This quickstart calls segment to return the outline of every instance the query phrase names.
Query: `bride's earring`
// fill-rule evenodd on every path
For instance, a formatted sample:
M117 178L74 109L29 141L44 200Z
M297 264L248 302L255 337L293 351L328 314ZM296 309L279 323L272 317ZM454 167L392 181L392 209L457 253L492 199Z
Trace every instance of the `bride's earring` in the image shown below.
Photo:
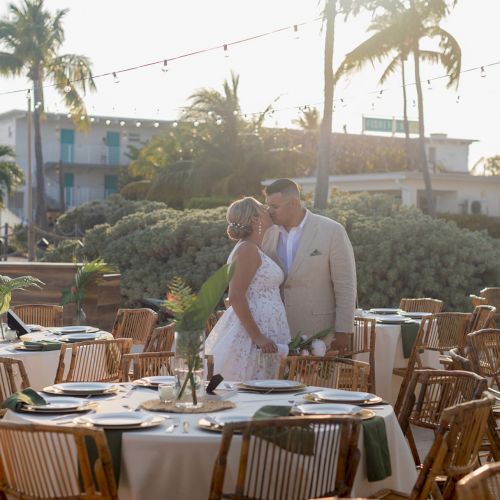
M262 223L259 219L258 228L258 235L260 236L262 233Z

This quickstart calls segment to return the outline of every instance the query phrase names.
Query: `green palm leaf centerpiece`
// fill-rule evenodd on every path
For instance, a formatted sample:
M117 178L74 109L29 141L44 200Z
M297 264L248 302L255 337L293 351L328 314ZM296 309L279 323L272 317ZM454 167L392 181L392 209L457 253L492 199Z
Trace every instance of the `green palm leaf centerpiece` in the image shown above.
M193 406L199 406L196 390L198 386L195 375L203 366L203 358L204 332L207 321L219 303L228 285L234 271L234 264L226 264L219 269L204 282L198 294L194 295L190 287L186 285L182 278L174 278L169 284L169 291L164 306L173 312L177 322L176 345L176 360L183 360L185 367L183 375L179 375L176 361L176 373L179 385L177 399L181 399L189 385Z

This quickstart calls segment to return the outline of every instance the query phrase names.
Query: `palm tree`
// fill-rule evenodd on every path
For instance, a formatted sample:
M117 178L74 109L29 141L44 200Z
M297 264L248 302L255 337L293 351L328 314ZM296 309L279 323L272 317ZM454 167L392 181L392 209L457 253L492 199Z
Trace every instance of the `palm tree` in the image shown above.
M347 55L336 73L336 78L362 68L368 62L374 63L392 57L381 78L381 83L401 66L402 70L404 109L407 133L407 122L404 62L409 55L413 55L418 104L419 126L419 151L418 160L424 179L428 212L434 217L435 211L431 181L426 158L423 97L420 72L420 62L441 63L449 75L448 86L458 85L461 65L461 49L454 37L439 26L439 22L449 13L450 7L445 0L409 0L405 3L401 0L375 0L364 5L373 9L381 8L383 12L376 15L368 29L374 33L371 37L362 43ZM419 47L422 39L438 39L439 50L424 50Z
M3 145L0 145L0 206L2 206L6 195L10 194L18 184L22 183L24 179L24 175L21 169L12 159L14 158L15 154L11 147Z
M39 225L45 228L47 224L46 211L45 184L40 120L44 110L44 84L48 82L63 96L65 102L80 126L84 126L86 121L79 118L86 115L86 109L80 91L84 94L89 90L95 90L90 61L87 57L75 54L58 54L65 37L62 22L68 10L58 10L53 14L45 9L44 0L23 0L19 6L13 4L9 5L9 19L0 21L0 63L0 74L8 76L24 75L31 81L35 105L33 118L36 170L36 220Z

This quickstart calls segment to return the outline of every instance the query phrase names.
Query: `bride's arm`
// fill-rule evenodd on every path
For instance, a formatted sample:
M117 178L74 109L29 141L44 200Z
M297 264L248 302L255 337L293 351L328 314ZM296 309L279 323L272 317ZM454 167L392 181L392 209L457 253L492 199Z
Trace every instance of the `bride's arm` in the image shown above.
M267 353L277 352L277 348L276 344L262 333L256 323L251 313L246 295L249 286L255 274L261 263L261 259L256 247L253 243L245 242L238 248L234 257L235 267L235 271L229 285L229 300L232 307L246 331L254 343L261 348L262 352Z

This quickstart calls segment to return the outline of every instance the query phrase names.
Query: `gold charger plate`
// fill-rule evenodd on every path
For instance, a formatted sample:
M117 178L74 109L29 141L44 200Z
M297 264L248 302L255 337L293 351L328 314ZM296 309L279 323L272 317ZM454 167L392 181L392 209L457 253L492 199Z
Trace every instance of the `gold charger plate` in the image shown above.
M145 429L158 426L162 424L167 420L165 417L157 416L153 416L149 419L145 421L138 424L124 425L110 425L110 426L94 424L88 417L82 416L83 417L78 417L73 420L73 424L83 425L89 427L98 429L123 430L138 430Z
M247 392L264 394L279 393L285 393L301 391L307 387L305 384L302 384L291 387L273 388L264 388L252 387L248 386L243 383L239 383L241 384L236 384L238 391L243 391Z
M198 422L198 427L204 430L220 433L223 431L224 426L224 422L220 422L215 419L211 418L203 417ZM233 417L227 416L227 423L244 421L248 421L252 419L251 415L247 417L245 416L241 416Z
M320 404L325 403L340 403L360 405L374 405L383 402L383 400L381 397L377 396L368 400L362 401L348 401L340 399L324 399L315 397L315 393L304 394L304 401L308 402Z
M358 417L362 419L360 420L367 420L372 418L376 416L376 413L372 410L370 410L366 408L362 408L360 411L354 414L333 414L330 416L347 417ZM310 414L306 414L299 412L295 413L294 414L294 415L301 416L313 416ZM322 415L329 415L326 413ZM316 415L320 415L322 414L318 414Z
M49 394L61 396L67 396L80 397L85 398L91 396L104 396L108 395L115 394L119 391L119 387L115 385L109 388L99 392L93 391L83 392L85 391L64 391L52 386L43 387L42 391Z

